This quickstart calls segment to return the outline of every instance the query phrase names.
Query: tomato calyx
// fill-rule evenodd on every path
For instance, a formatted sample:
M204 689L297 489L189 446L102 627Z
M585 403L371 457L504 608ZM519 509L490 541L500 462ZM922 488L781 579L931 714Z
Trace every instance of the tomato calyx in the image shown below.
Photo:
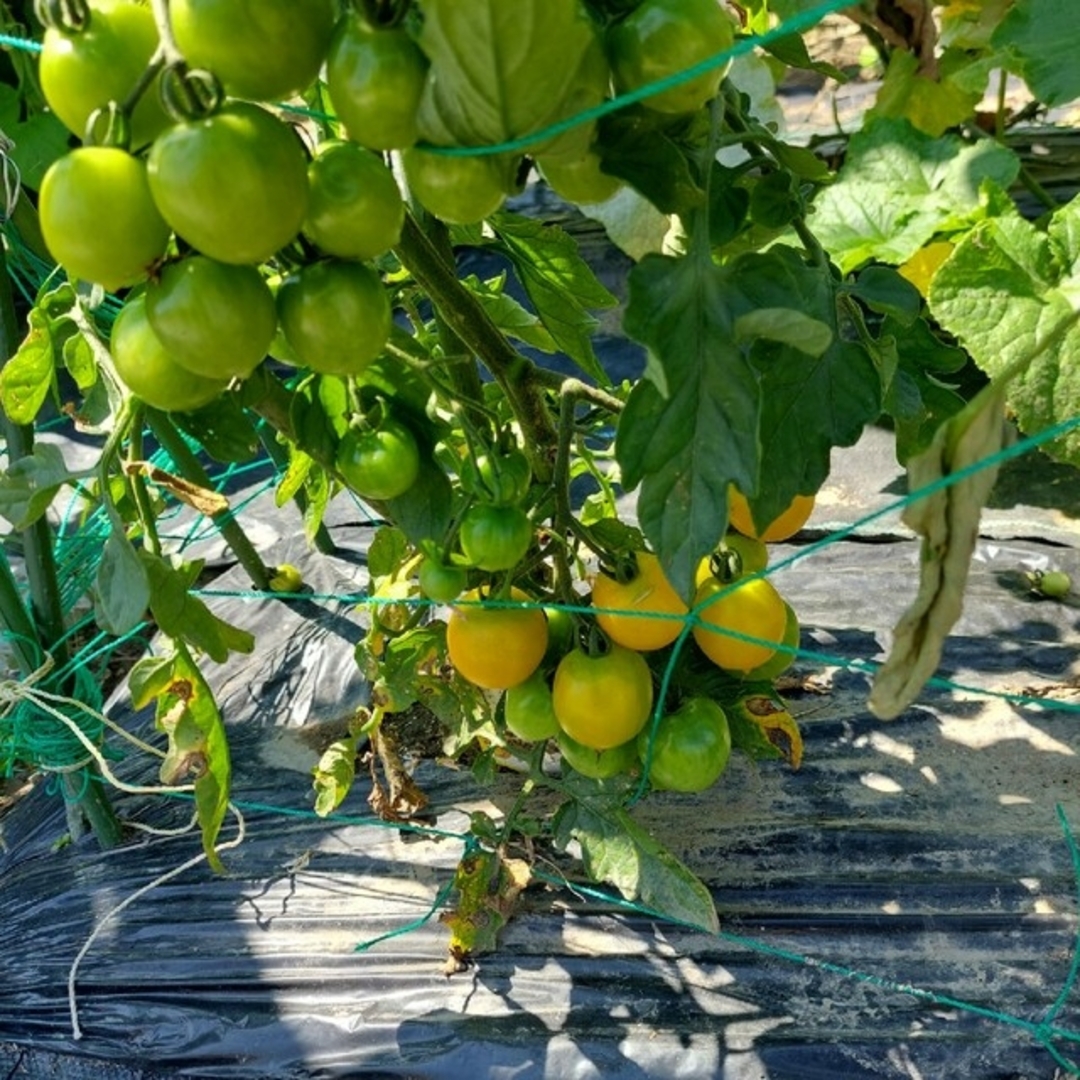
M77 34L87 29L92 16L87 0L38 0L35 4L35 13L44 26L58 30L66 34Z
M641 572L637 557L637 552L625 550L600 556L599 568L602 573L624 586L634 581L640 576Z
M362 0L361 9L365 18L374 29L393 29L402 23L411 5L411 0Z
M739 552L732 548L723 545L709 556L709 568L713 576L722 584L730 584L740 578L744 571L742 558Z
M225 102L224 89L216 76L208 70L189 68L185 61L180 60L166 65L161 72L161 97L163 106L170 117L178 122L203 119L218 111Z

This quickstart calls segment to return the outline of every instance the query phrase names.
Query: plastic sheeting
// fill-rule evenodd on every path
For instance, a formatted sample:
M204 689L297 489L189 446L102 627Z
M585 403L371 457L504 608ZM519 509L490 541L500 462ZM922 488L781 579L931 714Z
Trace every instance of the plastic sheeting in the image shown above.
M72 1040L66 987L70 965L95 925L132 892L198 853L196 836L135 838L130 846L103 853L88 839L54 850L65 829L63 807L40 786L4 819L0 915L7 943L0 1007L0 1076L100 1080L377 1077L725 1078L906 1077L1051 1078L1057 1065L1027 1028L1044 1018L1067 981L1077 931L1076 880L1057 808L1080 830L1077 714L1025 708L972 692L934 691L889 725L867 715L865 676L822 661L798 665L810 682L790 698L808 742L802 771L736 758L718 786L701 796L653 795L633 811L711 886L726 935L718 938L623 910L590 894L539 884L529 889L497 952L451 980L441 974L447 936L435 919L413 928L451 877L463 844L369 823L362 779L333 822L311 816L310 772L320 745L366 693L352 660L359 614L341 605L218 597L213 607L258 634L257 653L208 670L230 726L236 798L247 820L245 842L224 855L229 875L216 878L202 865L147 893L109 921L81 964L76 988L84 1039ZM1029 596L1021 571L1051 562L1077 573L1076 551L1029 542L987 541L978 552L965 616L946 652L942 673L958 683L1002 693L1046 694L1076 700L1078 610ZM803 617L803 648L834 656L880 658L888 629L913 592L916 544L884 541L838 543L780 573L779 584ZM480 788L470 774L423 761L416 772L439 830L462 832L470 809L505 810L517 787L512 775ZM353 592L364 582L363 551L372 531L353 522L335 530L346 557L309 556L299 538L277 542L266 557L300 564L316 594ZM122 815L159 826L183 824L191 806L172 800L119 796ZM896 991L912 985L1013 1017L994 1019ZM153 767L136 754L116 766L127 779L152 779ZM243 573L233 569L213 584L216 592L245 591ZM1075 995L1055 1018L1063 1028L1080 1027ZM149 716L131 717L118 699L113 717L148 731ZM819 965L823 960L864 974L851 979ZM407 931L358 953L354 948L393 931Z

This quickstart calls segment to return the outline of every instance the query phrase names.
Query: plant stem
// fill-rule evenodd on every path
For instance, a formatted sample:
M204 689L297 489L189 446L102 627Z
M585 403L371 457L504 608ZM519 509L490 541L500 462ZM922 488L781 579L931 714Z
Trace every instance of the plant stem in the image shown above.
M148 426L162 447L172 459L181 475L192 482L204 487L212 487L212 481L197 458L167 415L155 409L147 408L145 413ZM262 591L268 591L271 574L238 521L227 510L211 518L220 530L229 547L247 572L255 589Z
M5 557L6 578L3 582L4 593L14 587L14 594L4 596L3 615L9 629L41 647L42 655L30 670L34 671L48 650L57 666L63 668L70 656L65 637L66 626L56 567L52 529L44 515L21 534L31 599L31 612L27 615ZM96 767L88 766L75 773L65 774L65 789L77 809L85 816L102 848L114 847L121 841L121 826L104 791L95 781L98 775ZM6 251L0 243L0 366L8 361L17 349L17 324L11 280L7 270ZM9 464L33 452L34 427L15 424L0 410Z
M448 326L488 369L505 394L522 428L526 448L532 460L534 474L542 481L550 480L553 464L549 455L557 440L557 435L540 380L535 377L536 366L526 357L514 349L492 321L477 299L462 286L452 266L448 264L411 215L407 213L400 243L395 250L399 259L426 292Z

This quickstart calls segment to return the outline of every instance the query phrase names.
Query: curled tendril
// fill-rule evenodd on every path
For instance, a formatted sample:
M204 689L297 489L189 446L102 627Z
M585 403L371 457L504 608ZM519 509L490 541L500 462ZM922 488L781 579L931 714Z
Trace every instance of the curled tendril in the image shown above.
M130 118L124 108L114 101L110 101L107 105L92 111L88 117L84 134L84 143L88 146L101 146L128 149L130 145L131 131Z
M68 33L78 33L87 29L91 20L91 13L87 0L34 0L34 10L37 18L44 26Z
M166 112L176 121L199 119L210 115L219 109L226 96L220 82L212 72L202 69L190 69L182 61L165 66L161 78L161 99Z

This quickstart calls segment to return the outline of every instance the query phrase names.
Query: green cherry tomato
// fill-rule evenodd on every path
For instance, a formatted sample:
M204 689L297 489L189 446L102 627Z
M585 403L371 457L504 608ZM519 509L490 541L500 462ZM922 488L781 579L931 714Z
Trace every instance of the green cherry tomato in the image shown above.
M448 156L414 148L404 151L402 158L406 179L411 192L430 213L450 224L466 225L475 224L497 211L505 200L507 179L505 162L490 156Z
M428 70L428 61L412 37L403 28L374 28L359 14L348 14L341 19L335 31L327 60L327 89L336 115L353 141L374 150L406 149L418 140L416 117Z
M734 24L717 0L645 0L632 13L608 29L606 43L616 91L624 93L676 74L730 48L734 40ZM686 113L695 111L716 95L726 68L718 67L684 83L647 98L643 102L648 108L665 113Z
M719 705L707 698L689 698L675 711L662 717L656 731L649 768L649 782L654 789L687 792L701 792L714 784L727 766L731 750L731 738L727 716ZM643 765L648 753L650 730L648 726L637 735L637 751Z
M363 264L344 260L326 260L306 266L283 282L277 293L278 313L287 343L300 363L322 374L359 375L381 352L389 336L392 313L388 298L379 276L372 268Z
M574 616L563 607L546 607L545 612L548 621L549 641L548 651L545 655L544 664L554 666L568 652L572 649L575 626Z
M206 118L178 123L159 136L149 152L148 171L153 198L165 219L182 238L202 253L227 264L259 264L296 238L307 211L309 195L306 160L300 140L290 128L265 109L247 102L233 102Z
M154 333L146 313L145 298L139 295L125 304L114 324L111 335L110 348L115 367L121 379L134 395L149 405L164 411L189 411L207 404L221 394L228 384L224 381L208 379L191 373L172 358Z
M600 157L591 151L576 159L570 161L537 159L537 166L542 177L557 194L569 202L580 204L596 204L604 202L614 196L624 185L619 178L602 172Z
M638 765L638 760L635 741L631 740L621 745L601 750L595 749L576 741L563 731L558 735L558 745L563 762L582 775L594 779L605 779L634 770Z
M308 213L303 226L303 233L326 254L343 258L374 259L391 249L400 239L405 214L404 202L392 173L379 156L353 143L338 140L325 143L318 147L308 170L310 193Z
M415 437L407 426L392 417L387 417L375 428L365 429L357 427L350 428L341 439L335 461L336 468L352 490L363 497L378 500L389 500L404 494L415 482L419 473L420 455Z
M462 468L462 485L466 491L498 506L516 505L524 499L532 480L532 470L528 459L522 451L515 449L505 453L494 451L478 454L475 459L468 458Z
M171 0L169 7L170 22L181 53L192 68L206 68L218 76L227 92L234 97L273 100L305 89L314 81L324 60L333 31L335 15L334 0Z
M554 712L551 688L545 675L539 669L523 682L505 691L504 704L504 715L507 728L514 736L525 742L536 742L556 737L561 731Z
M460 527L460 541L462 549L470 564L486 571L492 572L511 569L523 559L533 541L533 527L528 515L517 506L497 506L490 504L477 504L465 512Z
M114 0L93 0L89 5L90 18L84 30L72 33L56 28L47 29L43 38L39 69L41 87L50 108L66 127L79 137L84 139L90 114L112 101L120 102L125 99L141 77L158 45L158 35L153 14L148 6ZM156 80L136 104L131 121L131 146L137 149L151 142L170 122L161 104Z
M652 709L653 693L651 671L641 654L618 645L611 645L607 652L595 656L578 649L565 655L556 669L553 692L554 708L563 731L576 741L595 750L606 750L632 741L646 724Z
M146 296L148 318L156 334L175 361L196 374L216 379L246 378L265 357L277 329L277 312L272 292L255 267L224 264L198 254L166 265L157 279L148 285Z
M169 237L169 228L152 199L144 163L118 148L84 147L73 150L52 164L46 173L40 189L39 210L42 233L50 253L70 275L113 290L140 282L164 253Z
M448 603L458 598L466 588L468 575L463 567L446 564L435 558L425 557L419 566L418 581L421 593L429 599L437 603Z

